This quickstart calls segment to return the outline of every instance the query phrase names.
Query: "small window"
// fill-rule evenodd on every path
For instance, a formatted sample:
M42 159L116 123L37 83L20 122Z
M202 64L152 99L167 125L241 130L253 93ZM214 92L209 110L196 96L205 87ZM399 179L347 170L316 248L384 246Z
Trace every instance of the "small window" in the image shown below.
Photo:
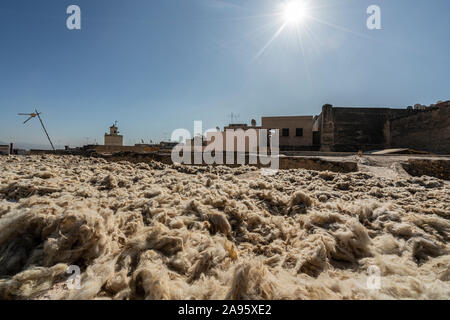
M302 137L303 135L303 128L296 128L296 136L298 137Z
M288 137L289 135L289 128L283 128L282 131L282 136L284 137Z

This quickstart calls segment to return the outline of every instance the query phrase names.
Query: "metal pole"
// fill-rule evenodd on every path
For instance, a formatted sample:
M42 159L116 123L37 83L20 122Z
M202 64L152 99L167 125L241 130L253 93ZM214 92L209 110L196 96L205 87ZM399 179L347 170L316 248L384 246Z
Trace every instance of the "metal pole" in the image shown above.
M39 119L45 133L52 147L53 151L55 151L55 149L51 140L46 129L40 116L38 111L35 109L37 115Z

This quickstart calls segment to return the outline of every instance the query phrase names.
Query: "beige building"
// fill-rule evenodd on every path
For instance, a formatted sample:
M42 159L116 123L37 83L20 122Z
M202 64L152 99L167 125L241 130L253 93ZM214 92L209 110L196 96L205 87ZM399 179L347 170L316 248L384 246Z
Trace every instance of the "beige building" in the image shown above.
M256 121L252 119L251 126L249 126L246 124L229 124L228 126L224 127L224 131L217 130L217 132L208 132L206 137L207 145L210 146L215 141L216 137L222 140L222 143L219 144L215 143L215 150L223 152L225 151L256 152L261 148L259 139L261 127L256 125ZM235 141L230 141L227 147L227 134Z
M118 128L116 125L112 125L110 128L110 132L109 134L105 133L104 144L106 146L123 146L123 136L118 134L119 133Z
M313 116L279 116L277 117L262 117L262 128L271 130L275 129L279 129L279 144L280 150L301 150L313 146Z
M10 146L8 145L0 145L0 155L9 155L10 153Z
M225 130L221 132L208 133L207 137L208 145L212 143L213 136L220 134L223 142L223 149L216 149L217 151L228 150L227 146L226 132L229 131L233 132L235 136L234 149L230 149L238 152L238 139L242 144L245 140L245 152L255 152L262 147L259 144L260 129L272 130L279 129L279 147L281 151L293 151L310 150L314 147L313 140L313 116L278 116L276 117L262 117L262 125L258 127L253 119L251 127L246 124L231 124L223 129ZM257 142L256 148L254 143L250 143L250 139ZM267 138L267 143L270 144L270 138ZM254 131L248 129L255 129Z

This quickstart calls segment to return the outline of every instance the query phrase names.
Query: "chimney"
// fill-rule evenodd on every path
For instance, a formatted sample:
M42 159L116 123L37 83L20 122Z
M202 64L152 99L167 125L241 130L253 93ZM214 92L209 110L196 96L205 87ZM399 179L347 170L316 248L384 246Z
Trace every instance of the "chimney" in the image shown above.
M11 155L15 153L14 152L13 143L10 143L10 153Z

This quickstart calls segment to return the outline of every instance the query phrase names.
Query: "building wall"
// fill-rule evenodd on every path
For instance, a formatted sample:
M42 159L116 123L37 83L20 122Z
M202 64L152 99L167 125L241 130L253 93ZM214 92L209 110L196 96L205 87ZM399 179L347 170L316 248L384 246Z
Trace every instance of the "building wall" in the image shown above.
M267 129L280 129L280 140L279 145L281 150L288 148L292 148L295 149L301 147L311 147L313 144L313 135L312 131L313 123L313 116L290 116L286 117L262 117L262 128ZM289 137L282 137L282 128L289 128ZM303 137L296 137L296 128L303 128Z
M215 150L221 152L225 151L242 152L257 152L258 150L262 150L259 144L260 131L261 127L248 127L234 130L232 127L225 127L226 131L216 132L208 132L206 138L207 136L207 145L209 146L213 144L215 138L221 136L222 144L216 142L214 145ZM227 145L227 131L234 135L234 144L230 149ZM242 149L238 150L238 137L246 140L240 141L245 143ZM252 145L250 145L250 136L252 139Z
M0 154L3 155L9 155L10 153L10 146L8 145L0 145Z
M334 141L334 128L333 109L332 105L327 104L323 106L321 115L320 116L320 125L319 123L320 131L320 135L321 151L327 151L325 152L333 151Z
M105 134L105 143L103 143L107 146L122 146L123 144L123 136L119 135L111 135Z
M412 110L402 109L376 108L336 108L329 105L325 105L322 110L321 129L321 151L354 152L361 150L366 151L388 148L390 145L390 131L388 119L403 116L416 112Z
M109 154L117 152L152 152L157 151L160 149L156 147L142 146L126 146L116 145L118 146L110 145L95 145L97 146L92 146L92 149L98 153L105 153Z
M450 101L440 106L427 109L411 115L390 120L390 139L392 147L403 147L432 152L440 154L450 154Z
M280 169L297 169L301 168L310 170L339 172L343 173L354 172L358 171L358 164L354 161L336 161L323 159L315 157L297 157L288 156L279 158L279 163ZM170 153L117 153L110 155L95 155L111 161L127 161L135 163L149 163L153 161L161 162L167 164L173 164L172 158ZM257 163L249 164L249 155L245 155L245 163L254 166L261 168L264 167L268 167L268 165L261 162L259 157ZM193 155L191 158L190 164L196 165L207 165L206 163L194 164ZM234 164L228 164L229 167L238 167L241 165L234 162ZM235 154L233 159L237 159L237 154ZM225 158L222 163L226 163Z

